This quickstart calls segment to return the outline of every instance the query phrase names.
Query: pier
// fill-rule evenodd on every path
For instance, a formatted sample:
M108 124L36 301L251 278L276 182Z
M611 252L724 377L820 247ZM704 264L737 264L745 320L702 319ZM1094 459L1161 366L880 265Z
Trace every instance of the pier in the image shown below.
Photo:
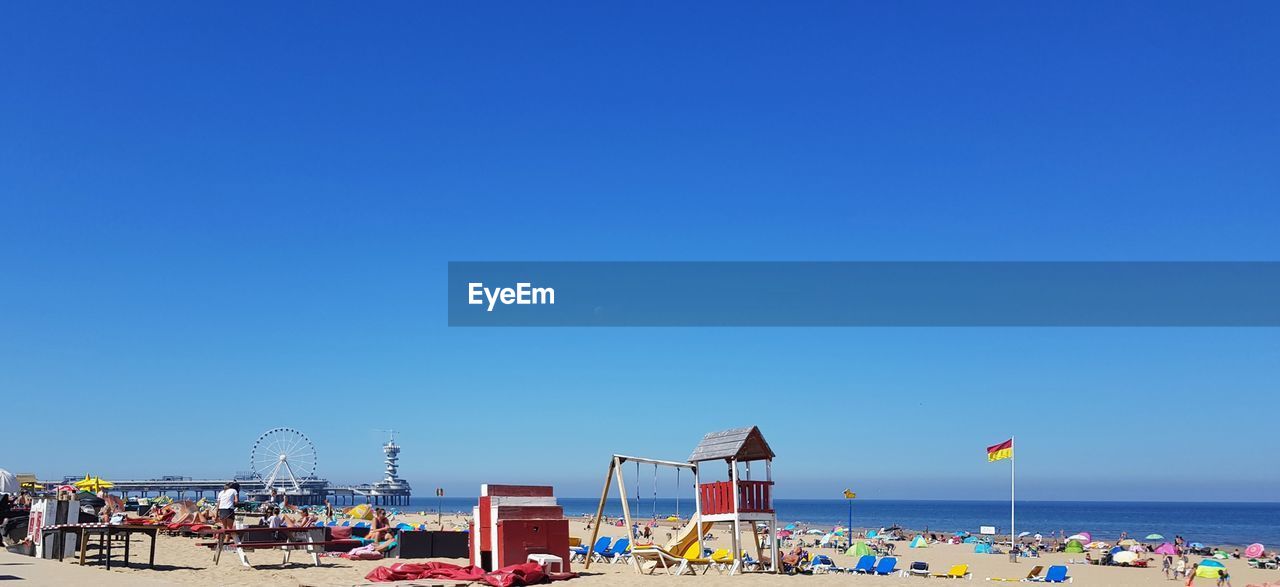
M315 476L316 453L314 446L304 434L292 428L274 428L262 434L255 442L250 452L251 470L237 473L231 478L241 485L241 501L267 501L273 493L286 496L290 504L311 506L322 505L326 499L333 505L354 505L360 503L379 505L408 505L411 495L410 483L398 477L398 459L401 448L395 443L394 434L382 448L384 455L384 478L376 482L350 485L333 485L326 479ZM214 499L229 479L199 479L177 474L151 479L112 480L112 490L125 498L133 497L146 498L165 495L180 500ZM63 482L72 483L82 477L66 477Z

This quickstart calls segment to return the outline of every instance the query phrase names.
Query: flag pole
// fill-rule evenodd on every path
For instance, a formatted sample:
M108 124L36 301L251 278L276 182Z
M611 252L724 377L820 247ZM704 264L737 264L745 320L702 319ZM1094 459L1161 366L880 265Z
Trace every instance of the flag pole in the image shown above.
M1016 449L1013 436L1011 436L1010 443L1012 450L1010 455L1011 467L1011 510L1010 508L1011 524L1010 528L1011 536L1011 550L1016 547L1017 538L1015 524L1015 474Z

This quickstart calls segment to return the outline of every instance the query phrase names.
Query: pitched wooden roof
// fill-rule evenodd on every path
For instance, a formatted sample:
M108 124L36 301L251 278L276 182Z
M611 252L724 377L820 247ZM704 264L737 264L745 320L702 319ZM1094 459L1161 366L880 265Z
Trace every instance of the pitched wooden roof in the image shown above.
M775 455L756 426L744 428L737 428L706 434L687 460L692 463L706 461L735 459L739 461L748 461L772 459Z

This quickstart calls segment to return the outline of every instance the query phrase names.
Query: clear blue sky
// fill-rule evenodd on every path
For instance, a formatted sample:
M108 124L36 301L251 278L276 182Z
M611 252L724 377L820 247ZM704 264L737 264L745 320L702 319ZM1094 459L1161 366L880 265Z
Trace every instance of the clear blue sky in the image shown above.
M848 485L867 498L1004 498L1008 469L984 462L983 448L1017 433L1021 495L1029 499L1280 499L1275 401L1280 372L1280 333L1273 329L453 329L445 327L445 264L451 260L1280 260L1280 5L1273 3L511 3L5 3L0 10L0 392L5 406L0 467L42 474L226 476L245 467L255 435L278 424L299 427L319 446L320 474L345 483L378 478L380 428L402 429L404 472L424 496L438 484L464 496L484 482L547 482L567 496L595 494L611 451L682 459L706 430L758 423L780 456L775 469L783 497L833 497Z

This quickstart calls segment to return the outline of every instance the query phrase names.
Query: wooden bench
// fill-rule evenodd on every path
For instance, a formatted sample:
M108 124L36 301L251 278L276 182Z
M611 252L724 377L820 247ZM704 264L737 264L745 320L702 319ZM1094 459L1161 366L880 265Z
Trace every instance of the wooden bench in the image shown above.
M215 549L213 563L218 564L221 553L226 545L234 545L238 558L243 566L252 567L247 559L246 552L261 549L280 549L284 551L283 564L288 564L291 552L295 550L304 550L311 555L313 563L317 566L321 565L319 554L326 546L359 544L354 540L324 540L324 527L290 528L253 527L236 529L218 530L213 533L216 541L197 544ZM262 541L245 540L244 538L256 534L270 534L272 539ZM289 537L284 540L274 539L276 534L282 534ZM307 539L303 540L296 539L301 534Z

